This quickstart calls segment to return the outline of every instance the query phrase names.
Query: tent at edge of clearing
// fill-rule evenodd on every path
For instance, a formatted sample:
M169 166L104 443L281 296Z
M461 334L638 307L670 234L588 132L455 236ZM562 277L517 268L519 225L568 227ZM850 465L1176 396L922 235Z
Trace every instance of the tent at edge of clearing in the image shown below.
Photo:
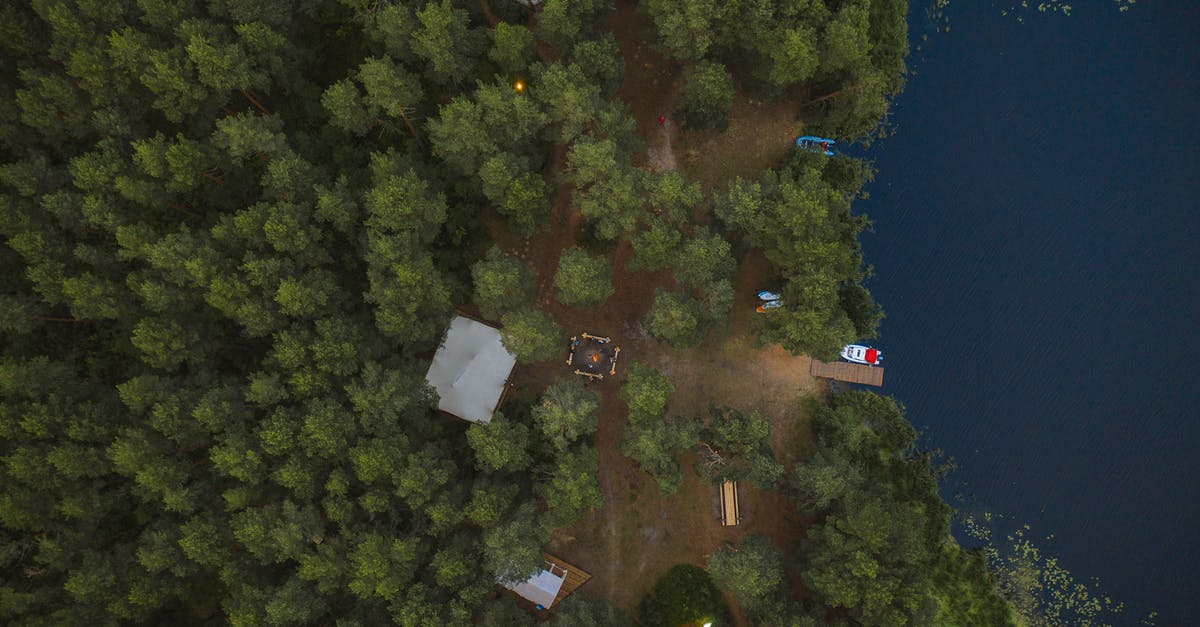
M544 564L526 580L514 583L498 582L522 598L547 610L562 599L573 593L581 586L591 579L591 575L576 566L548 553L543 553Z
M552 607L565 581L565 570L563 575L554 574L554 564L549 564L550 570L540 569L531 576L528 580L513 584L501 584L521 597L546 609Z
M439 397L438 409L469 421L486 423L490 421L504 391L507 380L516 362L516 357L503 346L499 331L493 327L462 316L456 316L452 321L426 375L427 382L436 389Z

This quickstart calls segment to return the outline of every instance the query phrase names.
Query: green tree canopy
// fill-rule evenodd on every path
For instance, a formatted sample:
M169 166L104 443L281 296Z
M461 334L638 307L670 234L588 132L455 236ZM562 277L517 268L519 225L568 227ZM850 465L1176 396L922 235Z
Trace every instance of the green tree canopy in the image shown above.
M671 568L640 601L637 608L637 618L641 625L678 625L711 622L715 625L728 625L733 623L728 608L722 600L720 592L703 569L689 564L680 564Z
M629 365L621 394L629 409L629 418L621 433L620 448L623 454L637 462L640 468L652 476L663 494L673 494L681 487L683 478L675 456L698 442L701 423L685 418L666 418L668 398L674 388L661 373L638 362Z
M769 422L756 412L748 414L726 407L711 407L709 418L700 434L700 439L710 453L697 466L697 472L715 482L726 480L736 481L747 480L764 490L772 489L783 476L783 466L776 460L770 446L771 427Z
M613 4L611 0L546 0L542 5L537 27L538 37L563 51L580 39L591 33L595 22L601 15L612 10Z
M688 348L696 345L702 339L705 332L704 319L698 302L688 296L657 289L655 293L655 298L643 323L648 331L654 336L664 340L674 348Z
M557 526L566 526L574 523L591 510L600 507L603 497L596 479L597 465L597 455L595 449L586 445L570 451L559 451L554 460L550 479L541 490L546 500L552 522Z
M572 63L579 66L593 83L599 85L603 94L610 98L620 86L624 77L624 61L615 37L612 33L605 33L599 38L580 42L573 46L570 59Z
M516 356L519 362L530 363L549 360L560 356L565 349L565 336L560 326L547 313L531 308L524 308L504 314L501 318L501 338L505 347Z
M533 462L527 450L529 438L529 428L523 424L506 419L498 411L488 423L473 423L467 431L467 440L475 452L478 465L483 469L495 472L516 472L526 469Z
M554 278L557 300L565 304L576 306L599 305L615 292L611 279L611 270L607 262L603 257L591 255L579 248L571 248L563 251Z
M751 534L742 539L737 547L726 546L709 555L707 568L715 584L720 588L729 592L737 601L742 610L751 616L761 616L770 605L779 603L784 588L783 553L761 534Z
M578 378L565 378L548 387L543 394L541 401L531 409L531 413L538 428L559 451L564 451L573 443L595 432L597 425L597 411L599 407L599 400L594 393L586 389Z
M631 415L637 421L659 417L666 413L669 396L675 389L666 377L656 370L639 362L632 362L626 369L626 376L621 389L621 395L628 407Z
M412 51L427 62L432 77L439 82L460 82L473 74L480 53L486 48L487 33L470 26L468 13L464 10L455 8L450 0L440 2L430 2L415 13L418 26L412 31L410 43Z
M533 33L524 26L500 22L489 30L492 44L487 56L504 72L511 75L525 71L536 56Z
M996 585L978 565L978 561L949 538L949 509L938 494L936 475L929 455L915 452L915 432L894 400L867 392L850 391L835 395L828 406L813 404L816 447L791 471L790 495L802 510L825 518L810 529L798 547L797 566L803 579L817 600L833 608L842 608L857 621L882 624L985 622L991 624L1014 624L1010 607L1000 598Z
M474 302L480 309L480 313L486 318L494 320L509 312L531 304L536 294L537 288L532 272L528 265L516 258L504 255L495 247L491 247L485 257L473 265L471 271L474 288Z
M744 0L720 3L709 0L651 0L645 5L658 36L656 44L670 56L685 63L723 63L737 71L743 84L761 97L776 98L793 85L810 85L818 89L816 102L805 110L805 118L827 127L828 133L856 137L873 130L887 110L889 97L901 89L905 72L904 59L907 53L907 0L856 0L845 2L766 3Z
M690 128L714 128L723 129L727 126L727 122L735 91L731 73L722 64L709 62L700 62L686 70L683 75L677 112Z
M632 165L639 145L630 107L612 98L625 69L614 35L596 32L612 2L548 0L535 16L515 4L346 0L177 2L0 2L0 268L0 536L0 623L60 625L183 623L420 625L525 624L495 580L523 581L541 565L550 523L566 524L599 505L594 413L567 399L537 419L527 390L513 390L506 414L483 426L439 420L435 395L423 377L455 306L473 297L505 324L501 339L525 362L562 358L564 334L551 317L530 307L535 291L524 263L487 254L494 211L522 238L544 228L561 183L595 239L636 238L643 267L673 270L680 290L708 323L731 301L726 246L708 230L702 191L676 174L650 175ZM906 11L901 0L849 0L837 3L713 5L702 61L725 64L750 88L804 79L819 102L805 109L806 123L844 130L872 124L899 85ZM732 238L767 249L791 287L787 297L837 303L814 317L818 331L841 311L857 332L873 326L878 311L859 284L860 260L821 249L854 244L839 204L856 194L866 171L848 161L799 158L782 166L778 181L800 181L787 195L768 185L759 195L760 217L742 207L721 217ZM883 405L845 400L817 420L827 448L878 489L865 497L826 474L797 472L791 490L815 494L836 522L862 504L905 502L919 547L946 536L930 470ZM700 420L666 418L666 381L631 368L630 415L620 446L668 492L682 484L676 455L699 441ZM892 598L909 589L930 591L932 615L949 624L994 622L961 618L982 605L956 602L955 582L987 583L959 552L901 562L872 548L863 555L905 573ZM607 264L578 267L577 298L601 303L613 290ZM566 603L556 622L624 624L623 616L594 603ZM821 584L837 566L832 556L807 574ZM837 590L814 585L813 599L840 599ZM822 228L814 208L830 208L834 227ZM883 442L897 450L872 457L870 447ZM917 567L928 568L933 582L921 588ZM555 61L536 61L549 44Z
M545 227L548 220L552 188L541 175L528 170L525 160L507 152L500 152L488 159L480 166L479 175L484 193L496 208L498 212L506 218L514 232L527 238Z
M858 246L849 245L868 224L865 218L850 214L850 201L863 181L866 173L840 166L841 158L830 159L798 151L779 172L768 172L757 183L737 179L725 194L719 194L714 202L717 216L751 245L760 247L783 277L783 306L766 314L763 338L780 344L792 351L826 359L834 357L842 346L861 337L872 337L881 315L864 290L855 288L851 299L843 299L843 295L866 276ZM854 319L843 306L844 301L854 312Z
M516 513L506 522L495 526L484 532L482 549L485 566L499 581L513 583L524 581L543 566L542 547L548 539L548 530L537 517L536 510L532 503L525 503L517 509Z

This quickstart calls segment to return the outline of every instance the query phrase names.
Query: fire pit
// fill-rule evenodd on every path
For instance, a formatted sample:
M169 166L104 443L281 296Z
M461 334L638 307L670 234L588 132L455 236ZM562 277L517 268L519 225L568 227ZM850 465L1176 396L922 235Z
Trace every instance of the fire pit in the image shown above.
M568 349L567 365L573 368L574 373L591 381L603 380L606 374L610 376L615 375L617 360L621 349L613 344L611 338L599 336L585 332L570 338Z

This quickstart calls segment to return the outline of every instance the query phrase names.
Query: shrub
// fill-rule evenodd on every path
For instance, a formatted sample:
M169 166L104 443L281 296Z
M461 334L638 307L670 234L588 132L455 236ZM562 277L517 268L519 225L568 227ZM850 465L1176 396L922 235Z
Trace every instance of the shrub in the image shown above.
M575 306L599 305L615 292L611 280L611 270L605 258L590 255L579 248L565 250L560 259L554 278L557 299L564 304Z
M528 265L513 257L504 255L496 247L492 247L484 258L474 264L471 269L474 286L474 301L483 317L495 321L508 312L527 305L533 300L537 288Z
M653 335L668 342L674 348L680 349L695 346L702 338L705 331L700 304L688 296L673 293L658 289L655 299L644 321L645 328Z
M729 610L722 600L720 592L703 569L686 563L674 567L663 576L640 602L637 611L639 623L646 627L652 626L712 623L714 627L732 625Z
M680 101L677 112L691 128L713 128L724 129L727 125L727 120L734 96L734 87L732 75L722 64L702 61L685 71L680 89Z
M530 363L549 360L560 354L565 348L564 334L560 326L547 313L531 308L527 308L505 314L502 318L501 339L505 348L512 352L520 363Z

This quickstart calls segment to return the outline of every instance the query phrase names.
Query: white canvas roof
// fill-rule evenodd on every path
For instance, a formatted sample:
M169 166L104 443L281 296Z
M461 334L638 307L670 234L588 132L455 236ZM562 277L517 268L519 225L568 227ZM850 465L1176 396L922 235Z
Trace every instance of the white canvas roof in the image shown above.
M565 580L565 576L560 576L545 570L540 570L528 580L514 585L505 586L522 597L545 608L550 608Z
M498 329L458 315L453 319L444 339L431 364L425 379L438 391L440 409L464 419L475 422L489 423L517 358L503 347Z

